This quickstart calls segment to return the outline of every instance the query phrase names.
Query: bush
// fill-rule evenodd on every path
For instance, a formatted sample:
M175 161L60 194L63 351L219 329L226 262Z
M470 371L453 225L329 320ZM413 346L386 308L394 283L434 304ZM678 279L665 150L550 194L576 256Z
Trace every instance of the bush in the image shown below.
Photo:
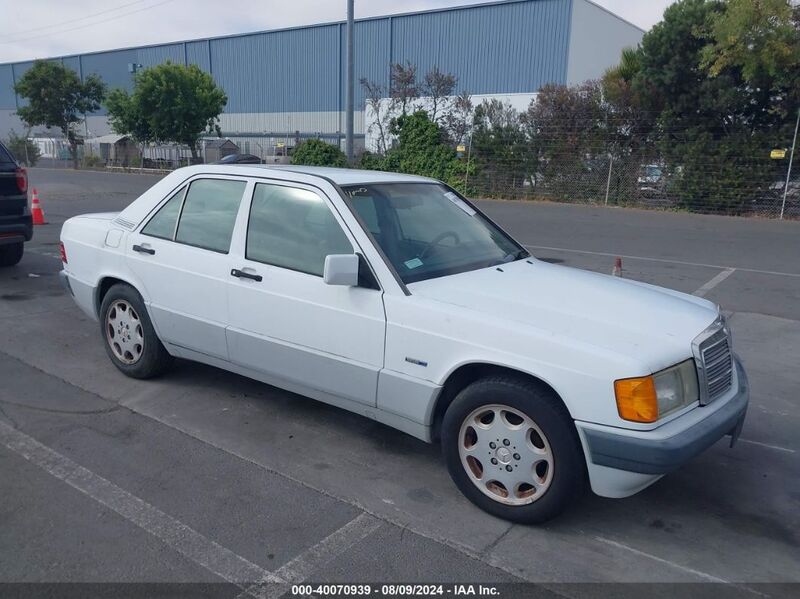
M90 154L84 156L83 163L84 167L90 168L95 167L105 166L105 161L98 156Z
M441 180L462 191L467 192L463 189L466 164L457 157L456 150L445 142L442 130L436 123L432 122L425 111L418 111L412 114L399 116L392 124L392 133L397 136L398 144L387 152L381 164L384 170L418 175Z
M358 159L356 166L361 169L368 170L384 170L383 157L380 155L365 150Z
M19 162L28 166L35 166L41 156L38 146L31 141L26 137L19 136L12 130L9 134L9 138L7 146L10 151Z
M296 146L292 155L291 163L298 165L322 166L337 167L347 167L347 160L345 155L338 147L318 139L309 139Z

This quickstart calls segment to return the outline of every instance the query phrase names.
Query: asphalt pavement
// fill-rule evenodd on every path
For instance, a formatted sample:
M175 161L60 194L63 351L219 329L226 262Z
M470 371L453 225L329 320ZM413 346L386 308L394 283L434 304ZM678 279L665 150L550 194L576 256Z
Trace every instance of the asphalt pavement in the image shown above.
M779 596L798 589L760 584L800 582L800 373L800 223L555 204L485 201L479 205L541 259L610 274L616 256L623 257L623 275L710 298L730 313L735 346L752 380L751 406L741 440L732 450L725 440L635 497L616 501L589 496L564 516L540 528L512 525L481 512L460 495L447 474L439 450L379 424L221 370L185 362L157 381L136 381L122 376L105 357L97 324L86 318L59 288L58 230L72 214L120 210L157 180L150 175L31 168L31 185L37 188L49 224L37 228L20 265L0 271L0 582L227 582L229 595L275 596L300 581L536 582L558 595L592 596L591 587L562 584L596 582L729 582L737 593Z

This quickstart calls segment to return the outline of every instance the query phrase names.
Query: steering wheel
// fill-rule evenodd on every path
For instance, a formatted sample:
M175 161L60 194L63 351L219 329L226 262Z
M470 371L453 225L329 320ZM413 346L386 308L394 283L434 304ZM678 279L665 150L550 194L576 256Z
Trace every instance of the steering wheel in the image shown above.
M460 239L457 233L453 231L448 230L441 233L428 243L419 255L420 259L424 258L430 251L442 241L450 236L455 241L456 245L460 245Z

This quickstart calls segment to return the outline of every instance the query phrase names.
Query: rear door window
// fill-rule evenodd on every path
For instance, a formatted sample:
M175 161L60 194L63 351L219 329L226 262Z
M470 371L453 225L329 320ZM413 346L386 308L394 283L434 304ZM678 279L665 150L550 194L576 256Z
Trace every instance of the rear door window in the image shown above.
M229 252L233 230L246 183L241 181L210 179L200 179L192 182L188 190L179 219L175 241L221 253Z

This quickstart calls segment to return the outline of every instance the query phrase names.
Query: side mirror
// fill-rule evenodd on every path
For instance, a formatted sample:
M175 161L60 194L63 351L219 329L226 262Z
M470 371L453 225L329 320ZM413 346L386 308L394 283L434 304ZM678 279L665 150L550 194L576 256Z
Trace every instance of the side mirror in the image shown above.
M342 254L338 255L329 255L325 258L323 278L324 282L329 285L357 286L359 282L359 256L355 254Z

